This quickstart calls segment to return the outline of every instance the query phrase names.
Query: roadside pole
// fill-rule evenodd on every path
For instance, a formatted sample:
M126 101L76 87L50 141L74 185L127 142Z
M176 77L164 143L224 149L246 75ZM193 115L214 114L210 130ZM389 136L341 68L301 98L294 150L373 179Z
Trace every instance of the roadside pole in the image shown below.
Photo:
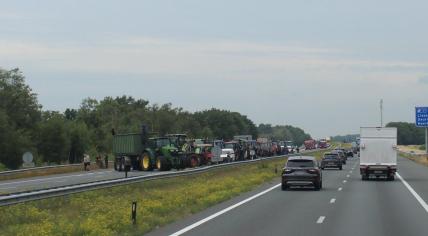
M428 155L428 127L426 127L425 130L425 144L426 154ZM428 158L428 156L426 157Z

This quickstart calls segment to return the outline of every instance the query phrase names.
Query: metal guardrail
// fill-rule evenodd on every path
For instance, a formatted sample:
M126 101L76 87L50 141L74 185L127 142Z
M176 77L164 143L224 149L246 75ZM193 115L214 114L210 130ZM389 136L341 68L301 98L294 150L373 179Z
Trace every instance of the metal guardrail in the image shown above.
M308 154L321 150L319 149L307 151L297 154L282 155L270 157L261 158L250 160L206 166L187 170L170 172L162 172L158 174L143 176L139 176L124 178L109 180L97 181L81 184L72 185L39 190L28 192L14 193L0 196L0 206L10 205L30 201L54 197L60 196L92 190L111 187L121 185L123 185L150 180L183 176L206 172L212 170L227 167L247 164L286 157Z

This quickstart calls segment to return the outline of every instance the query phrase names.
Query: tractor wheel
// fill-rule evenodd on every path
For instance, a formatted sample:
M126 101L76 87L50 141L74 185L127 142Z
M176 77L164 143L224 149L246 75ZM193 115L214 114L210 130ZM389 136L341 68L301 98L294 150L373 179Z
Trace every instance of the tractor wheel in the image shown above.
M192 155L190 158L190 167L194 168L195 167L199 166L200 162L199 163L199 159L197 155Z
M144 152L140 158L140 162L139 165L142 170L147 171L152 171L153 169L153 164L151 159L148 153L146 152Z
M166 171L172 169L169 166L168 162L165 157L161 156L159 156L156 160L156 168L161 171Z

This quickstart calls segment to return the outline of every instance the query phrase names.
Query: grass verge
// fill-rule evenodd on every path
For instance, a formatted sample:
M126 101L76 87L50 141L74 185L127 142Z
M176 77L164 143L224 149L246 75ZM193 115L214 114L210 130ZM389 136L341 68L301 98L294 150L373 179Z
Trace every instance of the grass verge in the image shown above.
M414 155L406 153L400 152L399 155L403 157L413 161L419 164L426 166L428 166L428 155Z
M251 190L263 183L271 181L280 176L281 169L285 162L284 158L219 169L204 173L167 179L156 180L92 191L30 202L9 206L1 207L0 222L0 235L140 235L189 215L197 212ZM132 201L137 201L137 225L132 225L130 215ZM310 154L310 155L320 157L326 150ZM278 172L274 173L276 167Z

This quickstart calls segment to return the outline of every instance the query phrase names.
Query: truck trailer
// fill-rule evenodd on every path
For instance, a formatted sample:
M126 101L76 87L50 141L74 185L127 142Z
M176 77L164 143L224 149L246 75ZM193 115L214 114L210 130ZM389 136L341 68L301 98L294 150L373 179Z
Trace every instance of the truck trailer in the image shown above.
M393 127L360 127L360 173L363 180L367 180L371 177L384 177L388 180L394 180L397 169L397 128Z
M316 141L312 139L308 140L305 140L304 143L305 149L308 150L316 149Z

